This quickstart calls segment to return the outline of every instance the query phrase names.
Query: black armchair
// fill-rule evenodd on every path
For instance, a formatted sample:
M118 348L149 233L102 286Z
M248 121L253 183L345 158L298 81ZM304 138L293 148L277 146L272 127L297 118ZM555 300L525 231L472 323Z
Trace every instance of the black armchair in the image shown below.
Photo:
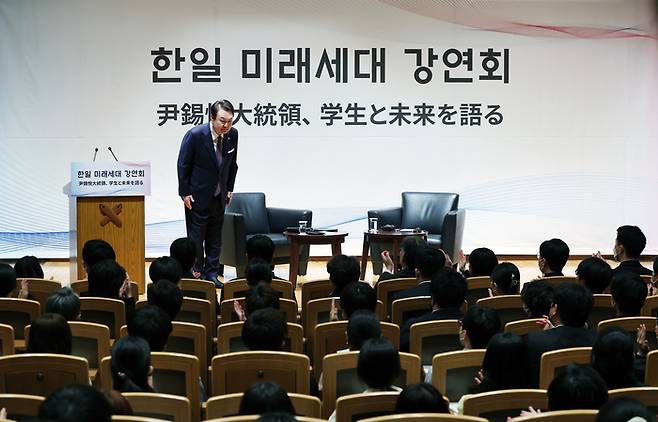
M462 244L465 217L465 209L458 209L459 194L453 193L409 192L402 192L402 207L373 210L368 210L368 218L377 217L379 227L389 224L393 225L397 228L413 228L420 227L428 232L428 242L432 247L443 249L455 263ZM373 243L370 252L374 274L381 274L382 270L381 251L391 246Z
M265 193L234 193L231 202L226 208L222 234L222 244L220 260L222 264L235 267L237 272L237 277L244 277L247 262L246 253L246 240L256 234L264 234L271 238L275 246L273 264L288 264L290 251L289 242L282 232L288 227L297 227L300 220L306 220L309 227L312 227L312 211L266 207ZM307 245L300 249L299 269L298 275L306 275L309 255L309 246Z

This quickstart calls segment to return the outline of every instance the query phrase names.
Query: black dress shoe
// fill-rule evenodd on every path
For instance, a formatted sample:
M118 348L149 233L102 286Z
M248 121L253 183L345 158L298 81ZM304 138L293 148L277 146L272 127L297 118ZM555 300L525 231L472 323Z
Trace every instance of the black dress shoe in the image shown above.
M218 279L219 278L215 275L208 277L208 281L212 281L218 289L223 289L224 285L224 283Z

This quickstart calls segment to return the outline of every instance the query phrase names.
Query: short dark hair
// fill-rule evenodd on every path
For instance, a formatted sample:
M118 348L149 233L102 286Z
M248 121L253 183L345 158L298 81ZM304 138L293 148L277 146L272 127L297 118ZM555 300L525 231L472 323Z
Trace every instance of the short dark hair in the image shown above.
M577 277L581 281L591 290L593 294L602 294L610 284L613 273L609 264L605 261L597 257L588 257L580 262L577 267L576 272Z
M160 307L167 313L172 321L175 320L183 304L183 294L181 290L177 285L166 279L162 279L149 285L147 291L147 300L149 304Z
M445 267L440 270L432 277L431 284L432 302L442 308L457 308L461 307L465 299L467 288L467 284L465 279L462 274L449 267Z
M639 385L634 373L634 347L635 341L631 335L618 327L609 327L599 332L592 348L591 360L592 366L601 376L605 380L608 390L623 388L637 387Z
M49 313L45 313L31 323L27 349L27 353L52 353L57 354L70 355L72 350L72 335L68 323L64 317L58 314Z
M249 350L280 351L287 336L287 324L282 311L271 308L266 308L253 311L245 321L242 328L242 340Z
M101 239L93 239L88 241L83 245L82 254L82 259L87 271L94 265L100 261L109 259L112 260L116 260L116 255L114 250L110 244L106 241Z
M401 241L400 248L403 253L403 265L410 269L416 269L416 258L418 251L427 246L427 242L420 236L408 236Z
M504 262L497 265L493 270L491 274L492 284L494 284L498 293L505 295L518 295L520 287L520 273L518 268L515 264L508 262Z
M582 327L586 322L593 305L593 297L590 291L585 287L576 283L570 282L564 282L557 285L555 289L554 300L554 304L557 305L557 312L563 325L568 326Z
M399 352L391 342L385 338L381 337L365 341L360 350L357 363L357 375L369 388L384 389L389 388L397 378L401 370L400 359Z
M377 303L377 296L375 290L367 283L356 281L349 284L343 288L340 297L340 306L345 317L348 318L357 310L368 310L374 313Z
M631 397L625 396L624 396L611 399L600 407L599 411L594 422L626 422L636 417L641 418L648 422L656 422L656 414L649 409L641 402Z
M260 282L264 282L271 283L272 279L272 272L270 263L260 258L252 258L247 264L245 272L245 275L248 285L253 286Z
M548 388L548 407L550 411L580 409L598 409L608 401L608 390L605 382L597 372L590 367L573 364L569 364L566 368L553 379Z
M16 288L17 287L16 274L14 269L8 264L4 263L0 263L0 297L9 297Z
M506 333L498 333L493 336L488 343L482 365L482 371L484 376L481 384L473 387L470 391L472 393L478 393L497 390L517 388L526 388L528 379L527 347L523 339L515 333L508 332Z
M498 259L495 253L491 249L484 247L474 249L469 256L468 263L469 261L469 277L475 277L490 276L495 266L498 265Z
M113 382L113 388L121 392L153 392L152 388L148 385L148 379L151 363L151 353L150 348L146 340L140 337L132 336L128 336L117 340L112 349L111 358L111 371Z
M619 227L617 230L617 235L616 239L618 244L623 246L626 254L629 258L638 259L646 246L646 237L638 226L625 225Z
M147 305L142 308L135 311L133 318L129 320L127 326L129 335L143 338L148 342L151 351L159 352L164 350L169 336L173 329L171 320L166 312L159 307L151 305Z
M396 402L395 411L396 414L412 413L450 413L449 404L438 389L431 384L427 383L407 385L400 393Z
M239 415L248 415L261 414L269 412L284 412L295 415L295 410L291 401L285 389L281 387L278 383L270 381L266 381L253 384L245 391L240 402Z
M248 260L255 258L260 258L271 264L275 250L275 246L274 243L270 237L262 234L256 234L248 239L245 246Z
M187 272L191 270L196 260L197 252L197 246L193 239L186 237L175 239L170 246L170 256L179 263L183 272Z
M174 258L167 256L163 256L154 260L149 267L149 277L153 283L163 279L165 279L175 284L179 283L182 276L182 268L179 262Z
M34 256L22 256L14 265L14 269L16 273L16 278L33 278L44 279L44 273L40 263L38 259Z
M70 384L52 392L44 401L41 405L39 409L38 417L45 420L49 420L59 422L111 422L111 408L109 403L101 392L88 385L80 384Z
M568 260L570 252L568 245L563 240L556 238L544 241L540 244L539 253L540 257L546 260L547 263L551 270L557 272L561 272Z
M427 246L418 250L415 256L416 264L416 268L423 279L431 279L435 273L445 266L445 255L440 251L430 246Z
M613 276L610 290L612 297L619 312L625 316L639 316L648 294L648 289L647 285L638 274L631 272L623 272Z
M280 297L278 292L274 291L270 283L264 282L260 282L254 286L247 292L245 302L245 313L248 318L256 310L268 308L280 309Z
M234 115L234 106L229 100L225 99L221 99L216 101L211 105L210 110L211 117L215 119L220 109L230 113L232 115Z
M493 336L501 331L501 321L496 310L478 305L473 305L469 307L462 320L462 327L467 333L471 345L473 349L485 349L490 340Z
M65 287L56 290L51 294L48 297L46 301L44 311L47 313L54 313L62 315L67 321L76 321L80 315L80 300L77 294L70 287Z
M522 302L524 303L530 318L540 318L549 314L550 309L554 301L554 286L548 282L540 279L536 279L524 284L521 293Z
M94 264L89 270L88 275L89 295L94 296L115 299L119 297L119 292L126 278L126 272L124 268L115 261L111 259L106 259Z
M373 338L377 338L381 337L381 325L379 319L373 312L365 310L358 310L352 314L349 318L346 331L347 333L347 340L350 350L359 350L365 341Z
M359 280L360 274L360 269L359 262L353 257L342 255L337 255L330 259L327 265L327 271L329 274L329 278L334 286L334 296L340 296L343 288L348 284Z

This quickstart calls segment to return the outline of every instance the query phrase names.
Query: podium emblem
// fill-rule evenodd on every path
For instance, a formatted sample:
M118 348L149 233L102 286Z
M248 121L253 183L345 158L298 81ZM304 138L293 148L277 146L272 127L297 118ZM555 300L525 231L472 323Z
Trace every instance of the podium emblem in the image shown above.
M122 226L122 221L118 216L122 211L122 203L117 204L112 207L105 203L101 203L99 206L100 212L102 216L100 220L100 225L103 227L109 223L112 222L116 227L121 228Z

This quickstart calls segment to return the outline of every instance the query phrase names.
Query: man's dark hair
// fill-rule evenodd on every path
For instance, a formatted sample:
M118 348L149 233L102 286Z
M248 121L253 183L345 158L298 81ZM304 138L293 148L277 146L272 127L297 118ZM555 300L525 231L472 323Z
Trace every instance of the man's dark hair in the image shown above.
M375 311L377 303L377 296L375 290L367 283L357 281L350 283L343 288L340 298L340 304L344 317L349 319L354 312L358 310L367 310L373 312Z
M623 246L627 257L634 259L638 259L640 256L646 245L646 237L638 226L626 225L624 226L620 226L617 230L617 237L616 239L618 244Z
M245 302L245 313L248 318L254 311L267 308L280 309L280 297L278 293L272 289L271 284L266 282L261 282L254 286L247 292Z
M27 349L27 353L48 353L70 355L72 350L72 333L67 321L60 314L46 313L32 321L28 340Z
M164 256L154 260L149 267L149 277L153 283L163 279L165 279L175 284L179 284L183 271L181 265L175 258Z
M340 296L343 288L349 283L358 281L360 276L360 269L359 262L353 257L342 255L337 255L330 259L330 260L327 264L327 271L329 274L329 278L334 286L333 296Z
M540 257L546 260L546 261L552 272L561 272L568 260L570 251L568 245L561 239L554 238L543 242L540 244L539 253Z
M245 321L242 328L242 340L249 350L276 351L280 351L287 336L287 324L283 313L279 310L271 308L255 310Z
M524 284L521 293L522 302L524 303L530 318L541 318L546 315L548 315L551 307L554 301L554 293L555 289L553 285L548 282L541 279L538 279Z
M627 317L634 316L639 316L641 309L644 305L648 294L648 289L647 285L638 274L630 272L625 272L613 276L610 291L616 306L620 314Z
M49 395L41 405L39 409L38 417L42 419L57 422L111 422L111 408L109 403L102 393L88 385L78 384L70 384L55 391Z
M226 99L221 99L214 102L210 108L210 112L212 119L216 118L217 114L218 114L220 109L224 110L234 116L234 107L230 101Z
M419 272L423 280L430 280L434 274L445 266L445 255L440 251L430 246L427 246L418 250L415 256L416 264L416 268Z
M501 322L497 312L493 309L478 305L474 305L469 307L462 320L462 328L466 331L472 348L475 349L486 349L490 339L497 333L501 331Z
M154 283L150 284L147 290L147 300L149 304L159 307L167 313L172 321L175 320L183 304L183 294L181 290L177 285L166 279L162 279Z
M656 414L639 401L631 397L625 396L624 396L611 399L601 407L594 422L626 422L636 417L641 418L647 422L656 422Z
M427 242L423 238L419 236L408 236L401 241L400 247L403 252L403 265L408 268L413 270L416 269L416 258L418 251L422 249L427 246Z
M0 263L0 297L9 297L14 290L15 290L17 286L16 275L15 270L8 264L4 263Z
M249 238L246 243L246 249L247 259L250 260L254 258L260 258L271 264L275 250L275 246L274 243L270 237L262 234L258 234Z
M577 277L581 281L591 290L593 294L602 294L610 284L613 272L609 264L602 259L595 257L589 257L580 262L577 267L576 272Z
M77 294L73 290L68 287L64 287L56 290L51 294L48 297L46 301L44 311L47 313L55 313L61 315L68 321L76 321L80 315L80 300Z
M437 272L432 278L431 283L431 289L433 304L437 305L441 308L457 308L461 307L465 299L467 288L467 284L463 275L451 268L445 267Z
M85 242L82 251L83 262L88 272L92 266L101 261L109 259L112 260L116 260L116 255L114 250L109 243L101 239L93 239Z
M169 336L173 329L171 320L166 312L159 307L151 305L147 305L142 308L135 311L133 318L129 320L127 326L129 335L143 338L148 342L151 351L156 352L164 351Z
M16 273L16 278L33 278L44 279L44 273L40 263L38 259L34 256L22 256L14 265L14 269Z
M407 385L400 393L397 400L395 410L395 414L412 413L450 413L449 404L440 392L431 384L425 383Z
M639 387L640 385L635 376L635 369L634 364L635 360L634 351L635 341L634 336L618 327L608 327L598 333L592 348L591 363L593 368L599 373L606 383L608 390L623 388Z
M196 260L197 252L197 246L193 239L187 237L179 238L173 241L170 247L170 256L178 262L183 272L190 272Z
M111 259L106 259L95 264L89 269L88 274L89 296L117 299L119 296L119 292L126 278L126 272L124 268L115 261Z
M593 297L590 291L585 287L576 283L569 282L565 282L557 285L555 289L554 300L561 323L566 326L579 327L584 326L586 322L593 305Z
M392 343L387 339L380 337L365 341L360 350L357 362L357 375L368 387L382 390L390 387L398 376L401 370L400 357L398 351Z
M245 391L240 403L239 415L256 415L271 412L285 412L294 415L295 410L291 401L285 389L281 387L278 383L270 381L265 381L253 384Z
M498 258L492 250L488 248L483 247L474 249L469 256L468 260L469 264L469 276L473 277L490 276L495 266L498 265Z
M582 366L574 364L569 364L562 372L558 374L550 384L547 391L548 399L548 407L550 411L580 409L598 409L608 401L608 390L605 382L595 370L588 366Z
M359 350L362 346L364 342L370 339L381 337L381 325L379 319L373 312L365 310L358 310L350 316L347 326L347 340L350 350Z
M260 282L264 282L271 283L272 279L272 272L270 263L260 258L252 258L248 263L246 267L245 274L246 279L249 286L254 286Z

